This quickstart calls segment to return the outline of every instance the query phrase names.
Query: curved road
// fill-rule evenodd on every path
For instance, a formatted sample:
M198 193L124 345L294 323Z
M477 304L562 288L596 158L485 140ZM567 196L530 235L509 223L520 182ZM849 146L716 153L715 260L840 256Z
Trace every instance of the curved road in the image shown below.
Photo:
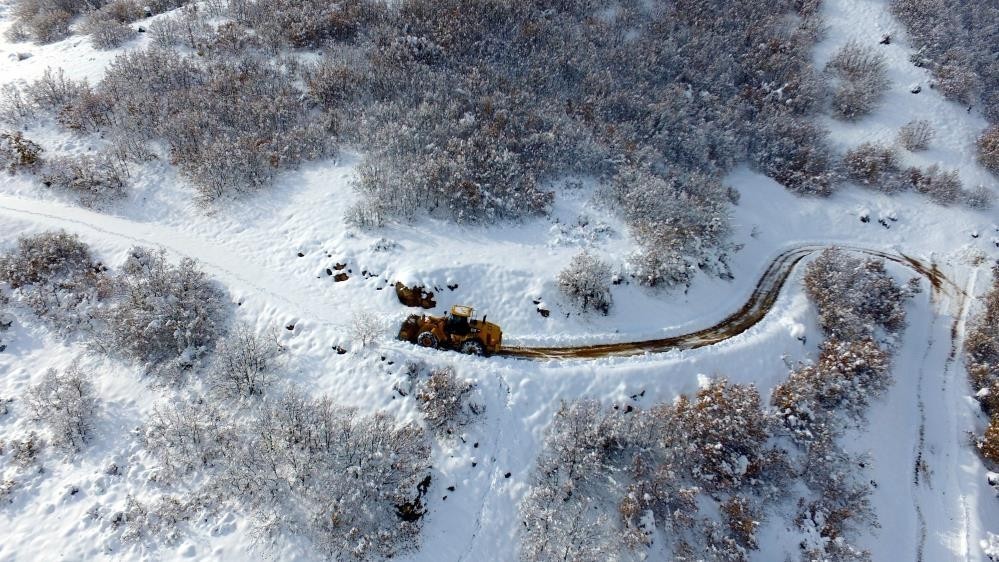
M771 309L794 268L807 256L832 247L880 258L903 265L927 279L935 291L941 290L945 284L960 292L964 292L944 276L935 264L929 264L905 254L896 254L848 245L799 245L784 251L773 260L759 280L748 301L738 310L714 325L691 333L650 340L566 347L505 347L500 350L499 355L530 359L550 359L569 358L588 359L610 356L626 356L662 352L677 349L691 349L711 345L741 334L762 320Z
M304 317L312 317L320 324L334 325L338 322L332 317L319 318L315 307L296 300L280 289L287 286L286 280L224 249L167 226L133 221L59 203L0 195L0 214L27 220L53 227L83 230L135 243L163 247L176 254L197 259L205 268L221 277L226 277L294 308ZM748 301L738 310L714 325L691 333L650 340L565 347L503 347L498 355L527 359L589 359L611 356L626 356L708 346L741 334L762 320L771 309L794 268L806 257L830 247L836 247L898 263L927 278L937 292L946 284L958 289L933 265L903 254L894 254L856 246L807 244L795 246L784 251L773 260L757 283ZM305 291L303 295L310 302L322 301L326 295Z

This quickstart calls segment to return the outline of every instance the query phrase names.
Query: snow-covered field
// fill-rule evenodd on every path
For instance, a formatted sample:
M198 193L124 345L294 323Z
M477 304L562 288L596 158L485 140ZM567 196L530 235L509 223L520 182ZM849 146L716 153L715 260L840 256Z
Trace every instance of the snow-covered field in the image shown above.
M19 235L60 228L78 234L105 263L120 264L132 245L160 246L172 257L189 256L230 291L238 319L260 331L275 330L289 350L289 374L302 389L369 412L385 410L405 420L419 420L414 401L393 391L407 360L449 365L478 384L486 410L483 422L468 427L461 443L434 445L432 484L420 547L407 560L511 560L517 558L518 503L524 494L547 427L562 400L593 396L607 403L647 406L694 392L708 376L755 384L764 396L785 377L791 365L814 357L822 337L801 285L802 268L798 268L766 319L738 337L705 348L636 357L536 362L510 358L476 358L416 348L386 337L363 349L349 338L351 315L370 311L394 325L408 313L392 290L396 280L438 288L436 314L455 304L471 304L503 326L505 345L559 345L636 340L685 333L715 323L739 308L774 255L800 243L853 245L909 255L937 265L953 283L934 293L929 286L909 304L909 322L894 365L895 385L871 409L868 427L849 434L848 449L871 454L868 475L877 485L872 499L881 523L861 540L875 561L985 560L981 541L999 530L999 504L968 436L986 423L967 385L960 350L964 326L975 295L983 291L999 254L999 214L937 205L914 193L890 196L854 186L825 199L801 198L745 167L726 178L742 195L732 220L739 249L731 259L732 281L700 275L687 292L655 292L630 283L613 287L614 307L609 316L579 316L560 300L553 278L583 246L620 266L635 245L614 213L593 203L589 184L559 192L551 217L513 225L470 227L429 220L361 232L344 224L343 216L355 197L350 185L358 158L348 153L283 174L277 186L210 213L193 203L192 192L167 164L155 162L133 174L134 191L124 203L105 209L87 209L36 184L29 175L0 176L0 246L7 248ZM102 402L95 440L83 454L62 462L55 452L0 513L0 560L169 559L226 560L315 558L308 548L293 541L276 551L257 543L252 525L239 513L214 514L192 525L192 531L175 546L117 542L104 520L88 513L120 509L128 495L149 495L155 468L133 434L165 393L139 376L139 367L90 352L83 342L58 338L32 315L17 310L0 359L0 398L19 397L50 368L62 369L75 361L100 374L95 383ZM885 47L892 85L878 113L854 123L826 121L835 145L844 149L871 139L891 140L900 126L915 118L929 119L938 133L930 150L906 157L906 163L957 168L964 183L999 191L996 179L974 161L973 142L987 122L926 86L918 96L908 92L913 84L930 82L928 73L907 63L910 46L882 0L826 0L824 11L829 30L814 54L820 67L849 38L871 42L889 31L895 40ZM46 45L0 43L0 81L36 79L48 66L65 68L69 76L95 81L116 52L96 51L81 36ZM798 538L788 517L775 515L765 522L753 560L776 562L795 555ZM90 141L43 126L31 134L48 151L86 152ZM0 440L28 433L35 426L14 402L9 415L0 418ZM351 279L337 283L326 271L344 262ZM915 274L893 263L888 269L902 281ZM124 468L120 476L105 473L111 462ZM538 313L538 299L552 312L547 318ZM142 48L145 39L136 39L124 48ZM30 51L25 61L7 55ZM12 468L0 464L0 481Z

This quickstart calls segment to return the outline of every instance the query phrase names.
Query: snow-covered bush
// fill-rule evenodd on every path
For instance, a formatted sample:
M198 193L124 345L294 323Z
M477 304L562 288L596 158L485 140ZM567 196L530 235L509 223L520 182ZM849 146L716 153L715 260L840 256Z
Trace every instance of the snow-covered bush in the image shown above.
M613 303L610 287L612 275L610 265L592 254L585 251L573 257L569 265L558 274L556 281L561 293L578 307L582 312L593 310L607 315Z
M6 282L14 291L13 296L25 304L59 331L64 333L88 325L93 304L109 294L109 282L101 267L94 260L87 245L81 242L77 236L59 231L19 237L16 248L0 256L0 281Z
M81 202L87 205L92 205L123 197L126 193L128 172L118 159L106 152L96 155L56 156L47 160L41 171L40 180L46 187L69 192L80 197Z
M847 342L830 340L821 345L819 357L815 364L805 365L792 372L786 381L778 385L773 391L772 402L782 417L787 429L794 438L801 441L810 441L830 432L838 431L841 421L861 421L871 401L884 393L892 381L890 371L890 356L871 340L859 340Z
M755 388L714 381L700 391L693 400L682 396L675 404L660 404L648 410L636 410L632 407L605 409L598 402L585 400L562 405L554 419L532 479L532 486L520 507L525 526L521 537L521 557L530 560L599 560L617 557L625 550L647 548L656 529L664 529L671 538L667 548L678 559L705 551L709 560L730 560L726 556L742 553L734 559L742 561L748 551L756 549L755 528L767 505L781 497L780 485L788 475L788 459L783 451L768 447L773 426Z
M843 46L828 63L826 68L839 82L833 95L832 107L835 114L842 118L852 120L865 116L873 110L888 86L886 59L881 53L855 42L850 42Z
M386 318L382 315L372 310L363 308L359 308L352 311L350 320L349 333L350 337L362 347L366 347L377 341L383 337L388 329L389 324Z
M249 192L270 184L278 171L293 167L303 161L328 156L332 151L330 119L310 113L296 80L296 69L294 63L272 64L249 55L208 57L183 56L172 50L149 49L125 52L113 61L94 92L107 103L115 117L111 124L147 140L162 139L168 145L171 160L194 185L205 200L212 201L227 195ZM143 107L144 111L130 112L131 107ZM128 113L128 119L120 118L119 113Z
M641 247L641 251L630 259L634 274L641 283L651 286L675 287L689 285L693 273L699 269L725 276L729 273L726 262L727 242L730 231L727 191L717 179L699 174L669 174L662 176L647 170L630 168L614 178L610 193L611 199L631 225L632 235Z
M24 439L13 440L7 444L12 452L13 458L13 462L16 466L25 467L31 466L39 463L39 456L47 443L32 430Z
M987 118L993 123L999 122L999 74L996 70L994 57L995 29L999 22L999 14L991 4L961 0L891 0L891 12L903 23L919 50L914 60L918 65L929 67L936 79L934 85L948 98L966 105L978 104Z
M999 464L999 416L993 416L990 421L984 433L978 442L978 448L983 457L992 462Z
M115 293L120 296L100 311L105 325L96 343L103 349L155 365L188 368L212 348L226 328L228 299L225 291L198 269L195 261L185 258L175 265L167 262L164 252L138 247L132 249L120 272L114 279Z
M274 378L278 360L284 349L274 334L257 335L245 327L239 327L219 339L212 354L212 358L205 375L207 385L221 396L230 399L263 395L269 390Z
M158 405L142 429L141 439L145 448L154 454L159 462L160 479L166 481L186 478L193 472L216 467L223 468L236 457L240 445L238 433L230 414L203 398L192 403L181 401Z
M42 77L28 84L24 89L24 97L35 109L44 111L57 112L61 111L83 95L89 87L86 81L77 81L66 77L62 68L55 70L46 67Z
M53 445L75 452L79 451L92 439L93 421L98 404L95 390L88 373L81 370L77 365L73 365L60 375L53 368L46 372L39 383L31 387L27 394L26 401L34 419L42 422L48 427Z
M981 299L981 308L969 323L964 345L968 357L966 364L972 385L977 392L987 388L985 398L982 402L989 416L999 414L999 409L993 409L992 405L999 407L999 338L999 267L993 271L994 278L993 285Z
M855 536L869 533L871 528L878 526L877 515L870 501L872 490L870 483L864 480L860 468L869 462L866 458L845 452L831 435L823 435L808 445L802 473L803 479L811 491L810 498L802 498L798 505L799 509L795 522L804 536L801 546L801 562L820 560L834 562L871 562L870 554L851 540Z
M927 149L934 135L934 130L928 121L924 120L914 120L901 127L898 136L898 141L901 146L907 150L915 152Z
M897 191L901 186L897 176L900 171L898 156L893 148L869 143L863 143L855 148L848 150L843 159L843 164L846 178L862 185L887 192Z
M0 169L5 169L11 174L23 170L30 171L36 169L41 162L41 155L42 149L39 145L27 138L19 131L0 131Z
M848 342L874 337L878 328L890 333L900 331L905 325L905 302L908 296L907 290L898 284L885 269L883 260L872 258L858 258L837 248L824 251L808 265L805 275L806 292L818 310L819 322L823 330L829 337Z
M311 399L293 390L239 418L203 400L159 407L143 432L146 449L160 461L161 478L169 482L197 482L187 501L199 496L207 504L225 505L248 512L258 524L260 534L276 540L283 534L303 536L322 555L347 561L395 557L416 545L423 512L422 498L430 484L430 443L425 431L415 424L401 425L385 414L366 415L335 405L330 399ZM197 480L187 475L197 470Z
M471 381L458 377L452 368L444 368L431 371L428 377L417 385L415 397L430 428L440 437L451 436L463 427L471 423L484 412L484 406L473 401L476 385Z
M90 35L91 42L94 47L100 49L114 49L136 36L137 32L128 25L98 11L89 15L81 27L82 32Z
M751 162L764 173L792 191L799 194L825 196L831 194L838 179L835 171L834 156L826 141L827 132L807 119L792 115L776 114L770 117L763 115L759 117L760 122L753 122L759 136L750 155Z
M974 188L964 191L963 196L963 201L968 207L973 209L984 210L992 208L995 202L996 196L992 190L983 185L979 185Z
M212 26L207 23L202 10L198 10L196 5L187 5L176 14L170 14L158 19L150 24L148 32L154 45L158 47L175 47L182 46L192 49L202 49L209 43L213 30Z
M907 168L902 175L903 182L917 192L925 195L938 204L943 205L951 205L961 200L964 192L957 170L943 171L936 163L922 170L915 167Z
M978 158L982 165L999 176L999 125L993 125L986 130L977 141L978 151Z
M11 5L14 22L7 32L8 40L19 41L30 39L38 43L48 43L56 41L69 35L72 18L88 9L92 6L87 0L18 0Z

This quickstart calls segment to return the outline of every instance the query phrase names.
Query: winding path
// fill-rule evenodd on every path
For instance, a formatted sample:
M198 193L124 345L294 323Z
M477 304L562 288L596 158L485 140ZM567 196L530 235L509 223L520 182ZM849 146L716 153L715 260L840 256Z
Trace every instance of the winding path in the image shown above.
M962 289L945 277L935 264L929 264L905 254L896 254L850 245L815 245L797 245L779 254L770 264L759 280L749 299L740 309L714 325L691 333L649 340L566 347L505 347L500 350L501 355L530 359L552 359L567 358L588 359L610 356L627 356L662 352L677 349L692 349L711 345L739 335L758 323L771 310L787 280L794 269L803 259L822 250L834 247L883 259L900 264L927 278L935 291L941 291L945 284L958 292L964 293Z
M267 296L292 308L304 318L312 317L320 325L338 325L337 315L317 317L322 309L311 303L324 301L326 295L309 291L299 292L309 302L298 302L284 290L288 286L286 280L218 245L165 225L146 223L105 215L85 209L52 202L0 195L0 214L53 227L87 231L139 244L164 247L172 253L197 259L206 269L222 278ZM650 340L562 347L503 347L498 355L534 360L557 359L590 359L613 356L628 356L708 346L739 335L761 321L772 308L793 270L806 257L828 248L835 247L880 258L900 264L927 278L937 292L947 285L959 292L964 292L944 276L936 266L909 256L849 245L803 244L787 249L774 258L758 281L748 301L739 309L715 325L689 333Z

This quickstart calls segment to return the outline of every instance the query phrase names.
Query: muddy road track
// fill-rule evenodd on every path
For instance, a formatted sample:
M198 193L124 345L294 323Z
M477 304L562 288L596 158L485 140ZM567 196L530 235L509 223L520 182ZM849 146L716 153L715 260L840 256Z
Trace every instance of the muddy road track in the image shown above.
M557 359L591 359L615 356L632 356L681 349L693 349L718 343L743 333L762 320L772 308L792 272L805 258L829 248L834 248L879 258L902 265L927 279L935 292L945 290L964 291L952 282L935 265L904 254L899 254L846 245L802 245L785 250L772 261L757 283L748 301L739 309L715 325L690 333L649 340L564 347L502 347L498 355L534 360Z

